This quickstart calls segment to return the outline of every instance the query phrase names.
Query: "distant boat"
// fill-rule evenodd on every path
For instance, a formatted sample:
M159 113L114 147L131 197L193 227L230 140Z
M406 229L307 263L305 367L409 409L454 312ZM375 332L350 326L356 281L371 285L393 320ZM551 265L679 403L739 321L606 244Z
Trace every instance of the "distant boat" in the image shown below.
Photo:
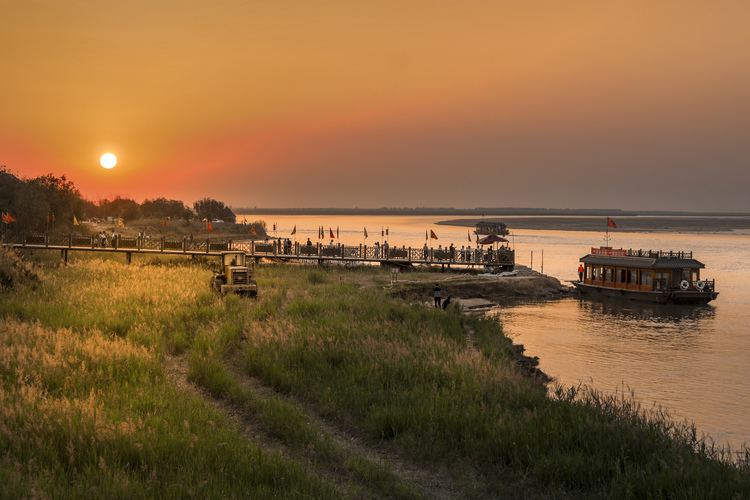
M480 235L490 235L505 236L509 233L506 224L499 222L490 222L482 220L476 223L475 228L475 234Z
M718 294L715 289L715 280L701 279L700 270L706 268L704 264L694 259L691 252L666 252L662 251L613 249L609 247L591 248L591 253L581 258L580 261L584 267L582 280L571 282L586 297L611 297L620 299L639 300L660 303L683 304L705 304L717 298Z

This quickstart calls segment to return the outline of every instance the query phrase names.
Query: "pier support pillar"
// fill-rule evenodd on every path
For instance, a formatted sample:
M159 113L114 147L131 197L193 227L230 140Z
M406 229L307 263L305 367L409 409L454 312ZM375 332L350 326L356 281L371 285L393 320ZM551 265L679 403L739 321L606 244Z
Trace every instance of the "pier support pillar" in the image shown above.
M126 264L129 265L131 264L132 252L126 252Z

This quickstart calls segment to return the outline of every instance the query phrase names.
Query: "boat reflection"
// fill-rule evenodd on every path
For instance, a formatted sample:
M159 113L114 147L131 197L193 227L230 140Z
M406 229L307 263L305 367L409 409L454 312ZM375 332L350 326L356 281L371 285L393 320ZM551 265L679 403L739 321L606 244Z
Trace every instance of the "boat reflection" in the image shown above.
M611 342L636 342L640 340L659 341L664 348L666 343L675 348L685 348L695 344L698 339L704 340L713 334L715 329L716 309L712 306L687 307L676 305L651 304L638 302L604 301L590 301L578 298L579 320L590 335L606 337Z

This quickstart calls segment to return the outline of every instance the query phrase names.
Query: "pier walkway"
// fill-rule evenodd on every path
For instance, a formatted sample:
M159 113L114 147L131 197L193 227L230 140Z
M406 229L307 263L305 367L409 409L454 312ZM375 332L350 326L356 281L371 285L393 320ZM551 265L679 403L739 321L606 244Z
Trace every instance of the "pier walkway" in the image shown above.
M366 263L401 266L438 264L445 266L490 267L512 270L515 263L515 251L508 249L473 249L466 253L460 250L401 247L387 248L363 245L356 246L336 245L332 247L320 244L308 245L297 241L285 246L283 241L264 242L247 240L234 241L223 239L182 239L123 237L119 236L104 243L96 236L45 234L7 234L3 235L2 244L22 249L60 250L62 259L67 263L68 251L88 251L124 254L129 265L134 253L148 255L163 254L220 257L223 250L244 250L249 257L259 260L265 258L279 261L338 262L346 264Z

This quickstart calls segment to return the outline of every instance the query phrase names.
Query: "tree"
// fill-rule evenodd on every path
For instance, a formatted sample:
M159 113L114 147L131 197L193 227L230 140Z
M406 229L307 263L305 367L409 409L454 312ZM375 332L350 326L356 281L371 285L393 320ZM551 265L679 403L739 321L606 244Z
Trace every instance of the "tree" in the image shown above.
M188 218L191 213L190 209L184 205L184 203L178 200L168 200L164 197L151 200L145 200L141 205L141 215L145 218L155 218L159 219L168 218L176 219L183 218Z
M115 219L122 218L124 222L126 222L140 218L140 205L134 200L127 198L122 198L118 195L112 200L103 199L98 202L97 216L102 218L111 217Z
M226 208L224 203L210 198L206 198L195 202L193 207L199 219L206 219L210 220L219 219L223 216L225 208Z
M49 230L70 230L73 226L73 217L83 218L85 203L80 193L71 181L68 181L64 175L58 178L51 174L47 174L25 182L16 189L14 203L18 216L15 216L23 228L33 231Z

